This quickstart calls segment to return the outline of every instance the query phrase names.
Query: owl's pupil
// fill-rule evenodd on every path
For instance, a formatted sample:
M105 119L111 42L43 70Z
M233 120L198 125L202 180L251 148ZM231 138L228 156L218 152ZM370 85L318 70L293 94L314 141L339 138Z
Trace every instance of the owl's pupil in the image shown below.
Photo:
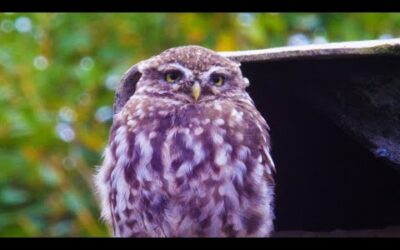
M172 72L167 72L165 75L165 79L166 81L171 83L177 81L180 77L181 75L179 71L170 71Z
M219 86L223 84L224 80L224 77L220 75L213 75L212 74L211 79L214 84Z
M177 73L170 73L170 78L174 80L176 80L178 77Z

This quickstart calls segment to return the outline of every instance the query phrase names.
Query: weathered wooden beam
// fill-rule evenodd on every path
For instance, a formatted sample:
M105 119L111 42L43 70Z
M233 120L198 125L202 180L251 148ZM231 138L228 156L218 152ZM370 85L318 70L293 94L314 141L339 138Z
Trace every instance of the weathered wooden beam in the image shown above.
M298 60L309 59L332 58L355 57L362 56L381 55L391 55L400 56L400 39L389 39L385 40L371 40L367 41L345 42L298 46L282 47L254 50L235 51L219 52L219 54L240 62L261 62L265 61Z

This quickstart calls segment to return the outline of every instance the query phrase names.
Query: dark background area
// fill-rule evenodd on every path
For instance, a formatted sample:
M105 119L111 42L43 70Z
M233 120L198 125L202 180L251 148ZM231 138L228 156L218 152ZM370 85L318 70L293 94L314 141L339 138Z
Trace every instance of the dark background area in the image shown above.
M251 82L249 92L271 127L273 157L277 166L276 181L276 230L326 231L339 229L348 230L377 229L400 225L400 174L384 160L376 157L348 133L338 126L310 101L303 97L304 90L312 86L318 86L322 89L326 86L350 84L352 78L364 65L374 63L374 59L364 63L350 59L335 59L331 60L317 60L252 63L243 63L242 69ZM346 65L348 70L342 70ZM375 64L381 63L376 59Z

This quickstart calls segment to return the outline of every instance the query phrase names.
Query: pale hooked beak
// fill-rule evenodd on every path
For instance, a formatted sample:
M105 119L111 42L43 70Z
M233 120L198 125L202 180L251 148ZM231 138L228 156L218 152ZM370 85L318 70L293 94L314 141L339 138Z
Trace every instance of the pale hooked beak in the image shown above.
M192 87L192 94L195 101L197 101L200 96L201 92L201 90L200 83L197 81L196 80Z

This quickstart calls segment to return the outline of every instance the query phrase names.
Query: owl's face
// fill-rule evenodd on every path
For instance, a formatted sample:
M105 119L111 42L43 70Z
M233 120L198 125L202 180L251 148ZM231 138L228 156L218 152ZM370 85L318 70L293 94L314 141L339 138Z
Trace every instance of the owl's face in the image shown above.
M211 101L220 98L226 98L245 93L245 89L248 85L248 80L242 76L238 63L225 58L210 50L197 46L187 46L170 49L165 51L159 55L142 62L137 66L141 76L136 86L136 93L164 98L170 98L185 103L195 103Z

